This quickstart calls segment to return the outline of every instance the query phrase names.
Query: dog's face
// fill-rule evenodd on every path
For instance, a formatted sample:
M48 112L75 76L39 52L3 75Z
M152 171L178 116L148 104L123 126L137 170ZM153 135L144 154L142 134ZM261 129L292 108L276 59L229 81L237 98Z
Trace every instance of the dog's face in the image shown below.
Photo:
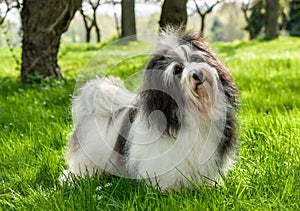
M158 116L154 117L156 124L160 124L161 122L165 122L164 118L166 118L167 124L167 132L173 134L172 130L178 130L186 109L200 112L197 114L208 117L215 102L218 89L219 76L215 68L212 67L207 60L206 52L201 50L196 44L182 40L176 37L169 36L162 39L157 53L149 62L146 68L141 95L141 99L146 114L150 115L152 111L159 110L164 114L164 117Z
M185 43L175 47L174 49L168 50L166 52L165 58L170 62L164 71L163 76L164 83L171 84L177 84L180 88L181 94L188 106L195 106L203 115L207 115L209 113L209 109L213 106L215 99L215 92L217 87L218 75L217 71L213 67L209 65L205 57L205 53L200 50L196 46L191 43Z

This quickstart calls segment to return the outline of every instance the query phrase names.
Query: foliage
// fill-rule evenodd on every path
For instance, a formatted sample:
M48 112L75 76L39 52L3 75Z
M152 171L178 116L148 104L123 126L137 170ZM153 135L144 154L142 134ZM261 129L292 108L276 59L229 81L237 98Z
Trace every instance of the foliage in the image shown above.
M63 46L60 53L61 57L60 65L67 80L43 79L41 84L23 85L19 83L18 73L13 70L13 59L9 58L9 49L1 49L0 60L0 204L0 210L230 210L299 210L300 192L299 144L300 138L300 100L298 96L300 88L299 61L300 39L282 37L278 40L266 42L258 41L214 44L231 71L241 92L241 104L239 112L241 146L238 163L225 179L224 184L216 187L203 187L192 190L186 189L173 193L169 192L161 193L154 188L147 188L143 182L137 184L135 181L105 175L101 179L87 178L77 180L70 186L59 184L58 178L65 167L64 157L68 135L71 130L71 100L77 77L86 71L89 58L95 58L107 68L118 62L110 74L120 76L124 79L142 68L145 57L132 58L127 61L117 62L125 55L145 48L145 44L133 42L126 45L117 45L99 50L91 45L80 50L80 46Z
M299 0L293 0L289 2L290 14L289 12L290 19L288 23L287 29L290 35L293 36L300 36L300 4Z
M247 17L246 10L244 11L247 22L247 26L244 28L249 32L250 38L250 39L254 39L258 36L262 29L265 23L265 9L264 11L265 6L264 1L259 1L253 5L250 10L251 12L251 14L249 18ZM245 9L247 9L246 7Z
M222 30L220 30L222 26L222 24L220 20L216 17L215 17L213 21L213 23L211 27L211 31L213 32L213 41L217 41L222 39Z

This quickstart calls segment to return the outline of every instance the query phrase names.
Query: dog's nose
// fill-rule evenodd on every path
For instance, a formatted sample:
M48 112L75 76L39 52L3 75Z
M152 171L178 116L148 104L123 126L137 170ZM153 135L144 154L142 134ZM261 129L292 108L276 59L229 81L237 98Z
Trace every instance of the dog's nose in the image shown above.
M203 83L203 78L204 80L203 73L204 72L196 71L198 72L193 72L193 76L192 74L193 79L197 81L201 84Z

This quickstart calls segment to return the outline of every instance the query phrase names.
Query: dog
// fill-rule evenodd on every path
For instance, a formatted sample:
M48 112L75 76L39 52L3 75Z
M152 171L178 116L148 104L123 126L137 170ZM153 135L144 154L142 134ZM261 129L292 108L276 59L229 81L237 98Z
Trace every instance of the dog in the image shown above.
M68 172L77 176L90 175L102 175L105 171L118 176L139 180L145 180L150 184L156 185L163 189L177 189L183 186L190 187L194 185L211 185L219 181L233 164L235 159L238 145L236 112L237 113L239 91L233 81L231 74L217 55L199 34L194 32L185 32L170 29L160 33L156 50L149 60L145 68L141 86L137 93L133 93L127 90L121 80L114 77L98 78L87 82L80 91L79 95L74 98L73 105L74 128L70 137L67 162L69 167Z

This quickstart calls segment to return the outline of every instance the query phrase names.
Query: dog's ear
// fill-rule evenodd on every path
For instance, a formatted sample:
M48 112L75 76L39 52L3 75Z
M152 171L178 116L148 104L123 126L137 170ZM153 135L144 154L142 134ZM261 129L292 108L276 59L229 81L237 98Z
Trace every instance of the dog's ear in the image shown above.
M180 92L179 81L178 83L174 77L174 81L170 83L166 83L164 79L164 72L170 63L170 59L160 55L158 55L150 60L145 71L142 89L140 93L140 100L142 109L144 113L148 119L152 124L156 125L159 130L173 137L175 137L177 133L180 128L181 122L181 113L183 109L184 103Z
M149 70L159 70L163 71L170 62L169 58L168 60L164 55L155 55L148 63L146 67L146 71ZM163 51L162 53L164 53Z
M219 78L224 88L225 94L231 106L236 107L238 103L238 101L237 96L239 91L238 90L234 82L233 81L232 76L228 69L215 52L211 49L207 43L202 43L198 41L196 41L194 45L199 46L197 47L206 53L206 59L210 65L216 69L218 73Z

